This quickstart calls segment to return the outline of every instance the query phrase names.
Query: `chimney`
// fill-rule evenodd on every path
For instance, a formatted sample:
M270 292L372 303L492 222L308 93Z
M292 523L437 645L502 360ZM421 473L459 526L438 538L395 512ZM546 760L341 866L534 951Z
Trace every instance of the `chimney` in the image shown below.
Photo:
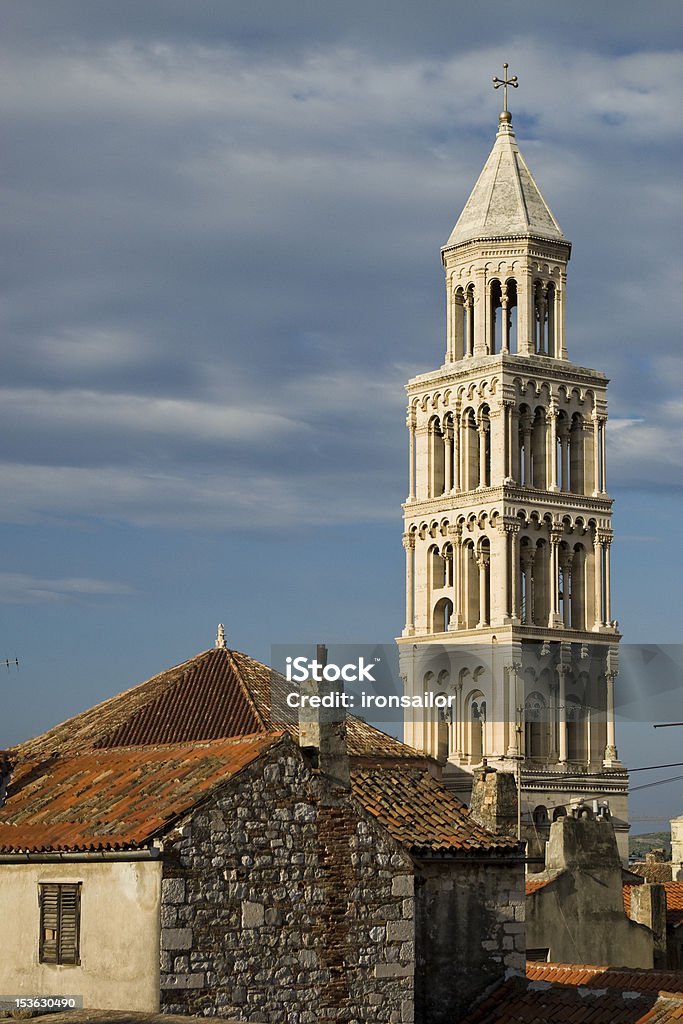
M302 749L315 756L319 770L334 789L350 790L350 769L346 738L346 713L343 697L344 693L342 681L329 682L323 678L319 680L312 678L300 683L299 732L299 742ZM317 674L321 676L327 664L327 649L324 644L316 647Z
M517 788L514 775L508 772L501 772L488 766L484 757L481 768L475 769L470 808L470 815L475 821L496 834L517 836Z
M613 826L610 820L604 816L594 816L591 808L585 804L581 803L573 807L570 816L560 818L551 825L546 856L546 870L573 870L619 872L619 890L621 893L621 861L619 855Z
M655 969L662 969L667 967L667 945L666 922L667 907L665 886L659 884L646 884L630 886L630 918L640 924L647 926L654 934L654 960L653 965Z

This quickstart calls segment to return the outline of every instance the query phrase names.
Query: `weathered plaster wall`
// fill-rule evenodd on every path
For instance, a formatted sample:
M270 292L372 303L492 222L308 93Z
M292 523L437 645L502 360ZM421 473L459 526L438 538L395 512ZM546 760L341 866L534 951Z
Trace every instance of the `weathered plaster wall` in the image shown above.
M413 1023L414 935L413 865L406 853L347 798L334 805L321 803L316 779L296 747L279 745L184 822L165 845L161 914L161 1008L166 1012L220 1014L237 1020L273 1024L322 1024L327 1021Z
M0 991L6 995L82 995L87 1008L122 1008L155 1012L159 1007L158 949L159 945L159 905L161 882L161 863L152 861L110 862L96 860L92 862L4 864L0 876L0 922L21 922L12 931L12 941L6 943L0 963ZM40 919L38 888L40 882L82 882L81 902L80 965L39 964L39 935Z
M510 973L523 975L525 970L524 881L523 865L497 864L493 861L473 863L464 860L450 865L436 861L422 863L416 883L416 938L418 953L416 968L416 1020L423 1024L453 1024L485 989Z
M564 873L548 886L527 897L526 928L526 939L528 948L550 948L549 958L551 962L566 963L580 963L641 968L653 968L653 937L649 929L630 920L623 911L623 897L621 908L614 904L611 882L601 871Z

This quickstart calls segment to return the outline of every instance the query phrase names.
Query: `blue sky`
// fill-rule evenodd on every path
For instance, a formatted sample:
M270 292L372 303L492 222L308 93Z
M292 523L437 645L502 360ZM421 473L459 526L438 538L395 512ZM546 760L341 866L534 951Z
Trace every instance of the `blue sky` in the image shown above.
M680 3L455 3L163 2L0 2L0 360L0 460L3 472L0 656L20 659L20 672L1 672L0 744L12 743L213 644L216 623L224 620L229 643L268 662L272 643L309 640L386 642L400 630L404 616L400 506L407 485L403 382L441 363L444 349L443 282L439 254L492 145L501 95L490 87L506 59L521 85L510 97L519 146L574 249L569 267L568 330L570 358L611 376L608 484L616 500L613 607L628 642L679 641L683 386L680 301L680 180L681 12ZM621 750L627 761L675 761L682 741L626 727ZM642 816L683 812L680 783L650 790Z

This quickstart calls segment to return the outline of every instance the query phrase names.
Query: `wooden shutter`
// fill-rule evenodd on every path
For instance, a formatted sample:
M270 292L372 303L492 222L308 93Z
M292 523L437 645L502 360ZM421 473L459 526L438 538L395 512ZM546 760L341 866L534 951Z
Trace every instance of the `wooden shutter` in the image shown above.
M81 883L42 883L40 887L40 961L45 963L66 964L79 964L80 906L80 895Z

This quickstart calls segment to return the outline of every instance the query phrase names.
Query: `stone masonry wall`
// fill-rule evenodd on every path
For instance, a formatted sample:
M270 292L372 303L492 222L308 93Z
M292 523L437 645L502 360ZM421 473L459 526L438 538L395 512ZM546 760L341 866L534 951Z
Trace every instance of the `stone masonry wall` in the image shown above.
M493 857L488 861L422 862L416 881L416 1020L423 1024L454 1024L479 996L495 983L512 974L525 975L525 910L524 867L522 863L497 863Z
M319 783L293 743L284 740L187 819L165 843L161 911L161 1010L168 1013L221 1015L239 1021L293 1024L412 1022L414 1018L414 866L405 852L348 799L321 803Z

